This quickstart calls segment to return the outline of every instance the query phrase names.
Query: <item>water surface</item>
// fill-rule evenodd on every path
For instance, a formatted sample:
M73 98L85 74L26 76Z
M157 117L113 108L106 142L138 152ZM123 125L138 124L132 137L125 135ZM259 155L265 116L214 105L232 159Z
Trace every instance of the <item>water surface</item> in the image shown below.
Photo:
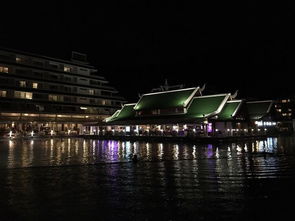
M64 139L0 140L0 220L53 220L83 218L102 220L153 220L157 219L168 220L225 220L238 219L246 220L253 219L284 218L291 214L294 206L286 200L294 200L295 176L295 137L283 137L281 138L269 138L263 141L256 141L216 145L210 144L185 144L107 141L72 138ZM139 162L135 164L130 161L130 156L135 153L139 156Z

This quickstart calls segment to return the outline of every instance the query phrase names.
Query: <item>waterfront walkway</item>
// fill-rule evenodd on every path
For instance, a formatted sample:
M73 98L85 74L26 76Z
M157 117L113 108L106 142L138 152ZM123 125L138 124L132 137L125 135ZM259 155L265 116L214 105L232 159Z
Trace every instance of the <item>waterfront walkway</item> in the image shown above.
M254 135L232 136L149 136L127 135L52 135L54 136L48 135L23 136L5 137L1 139L35 139L35 138L39 139L46 138L44 139L53 138L79 138L99 140L110 140L129 141L133 141L156 142L166 142L189 143L213 143L234 142L252 140L262 140L274 135L264 134L259 135Z

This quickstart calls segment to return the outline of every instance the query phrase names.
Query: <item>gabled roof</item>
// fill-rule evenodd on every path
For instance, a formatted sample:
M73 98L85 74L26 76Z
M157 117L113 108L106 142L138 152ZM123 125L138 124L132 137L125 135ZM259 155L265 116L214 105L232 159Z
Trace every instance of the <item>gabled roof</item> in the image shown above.
M214 95L202 96L193 98L192 102L188 108L187 113L188 116L192 118L199 118L210 117L219 113L220 113L225 104L229 98L231 94L216 94L218 95Z
M194 96L199 91L199 87L195 87L193 88L189 88L177 90L166 91L162 92L152 93L142 95L142 96L134 108L137 111L147 110L158 109L165 109L181 107L186 107Z
M250 119L258 120L262 118L267 115L270 111L273 104L273 101L271 100L266 100L264 101L254 101L248 102L246 103L247 109Z
M223 120L229 120L233 119L236 115L241 106L243 101L241 100L234 100L230 101L227 101L221 112L218 115L218 119Z
M107 118L106 117L106 122L110 122L120 120L132 118L135 116L135 112L134 109L135 103L133 104L125 104L122 108L121 110L117 110L111 117Z

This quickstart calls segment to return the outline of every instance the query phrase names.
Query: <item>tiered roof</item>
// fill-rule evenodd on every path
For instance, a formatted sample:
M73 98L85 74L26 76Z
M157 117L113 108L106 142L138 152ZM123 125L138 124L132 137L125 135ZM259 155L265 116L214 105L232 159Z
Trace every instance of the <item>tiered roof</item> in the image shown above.
M192 102L188 109L187 114L189 117L196 118L205 118L210 117L219 113L220 113L226 102L229 98L231 94L216 94L218 95L201 96L193 98Z
M242 100L234 100L230 101L227 101L221 112L218 115L218 119L221 120L230 120L234 119L234 118L240 109L243 102Z
M270 113L271 108L273 104L273 101L271 100L266 100L264 101L254 101L248 102L246 103L247 109L249 116L249 118L255 120L259 120L261 119Z
M223 121L236 119L237 115L240 111L243 104L243 100L232 100L233 98L230 93L202 96L199 87L145 94L144 94L137 103L130 104L126 104L112 116L106 119L107 124L111 124L124 125L128 124L132 125L145 124L157 124L188 123L201 122L206 119L219 120ZM254 102L247 102L245 106L248 112L250 119L260 119L268 114L272 105L272 101L256 101ZM181 107L183 111L166 112L158 111L156 110L163 110L172 109L176 110Z
M147 110L154 109L165 109L181 107L186 107L189 103L191 99L195 96L200 89L199 87L193 87L195 88L190 88L177 90L167 91L154 93L144 94L137 103L134 108L137 111Z
M133 104L125 104L122 108L122 109L115 112L111 117L107 118L106 117L106 122L110 122L124 120L131 119L135 116L135 112L134 108L136 104L135 103Z

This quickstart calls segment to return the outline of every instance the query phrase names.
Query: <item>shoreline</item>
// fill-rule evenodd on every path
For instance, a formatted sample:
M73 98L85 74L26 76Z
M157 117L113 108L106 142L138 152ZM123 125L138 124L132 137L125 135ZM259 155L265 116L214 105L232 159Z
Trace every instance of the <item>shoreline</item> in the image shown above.
M213 137L185 137L151 136L122 136L116 135L118 136L108 135L76 135L46 136L42 136L14 137L10 138L8 137L4 137L0 138L0 140L23 140L46 139L54 139L59 138L57 139L78 138L88 139L101 140L107 140L126 141L137 142L135 141L154 142L158 142L165 143L169 142L174 143L226 143L246 141L259 140L265 140L269 137L287 136L278 134L274 135L272 134L270 135L259 135L239 136L235 136Z

